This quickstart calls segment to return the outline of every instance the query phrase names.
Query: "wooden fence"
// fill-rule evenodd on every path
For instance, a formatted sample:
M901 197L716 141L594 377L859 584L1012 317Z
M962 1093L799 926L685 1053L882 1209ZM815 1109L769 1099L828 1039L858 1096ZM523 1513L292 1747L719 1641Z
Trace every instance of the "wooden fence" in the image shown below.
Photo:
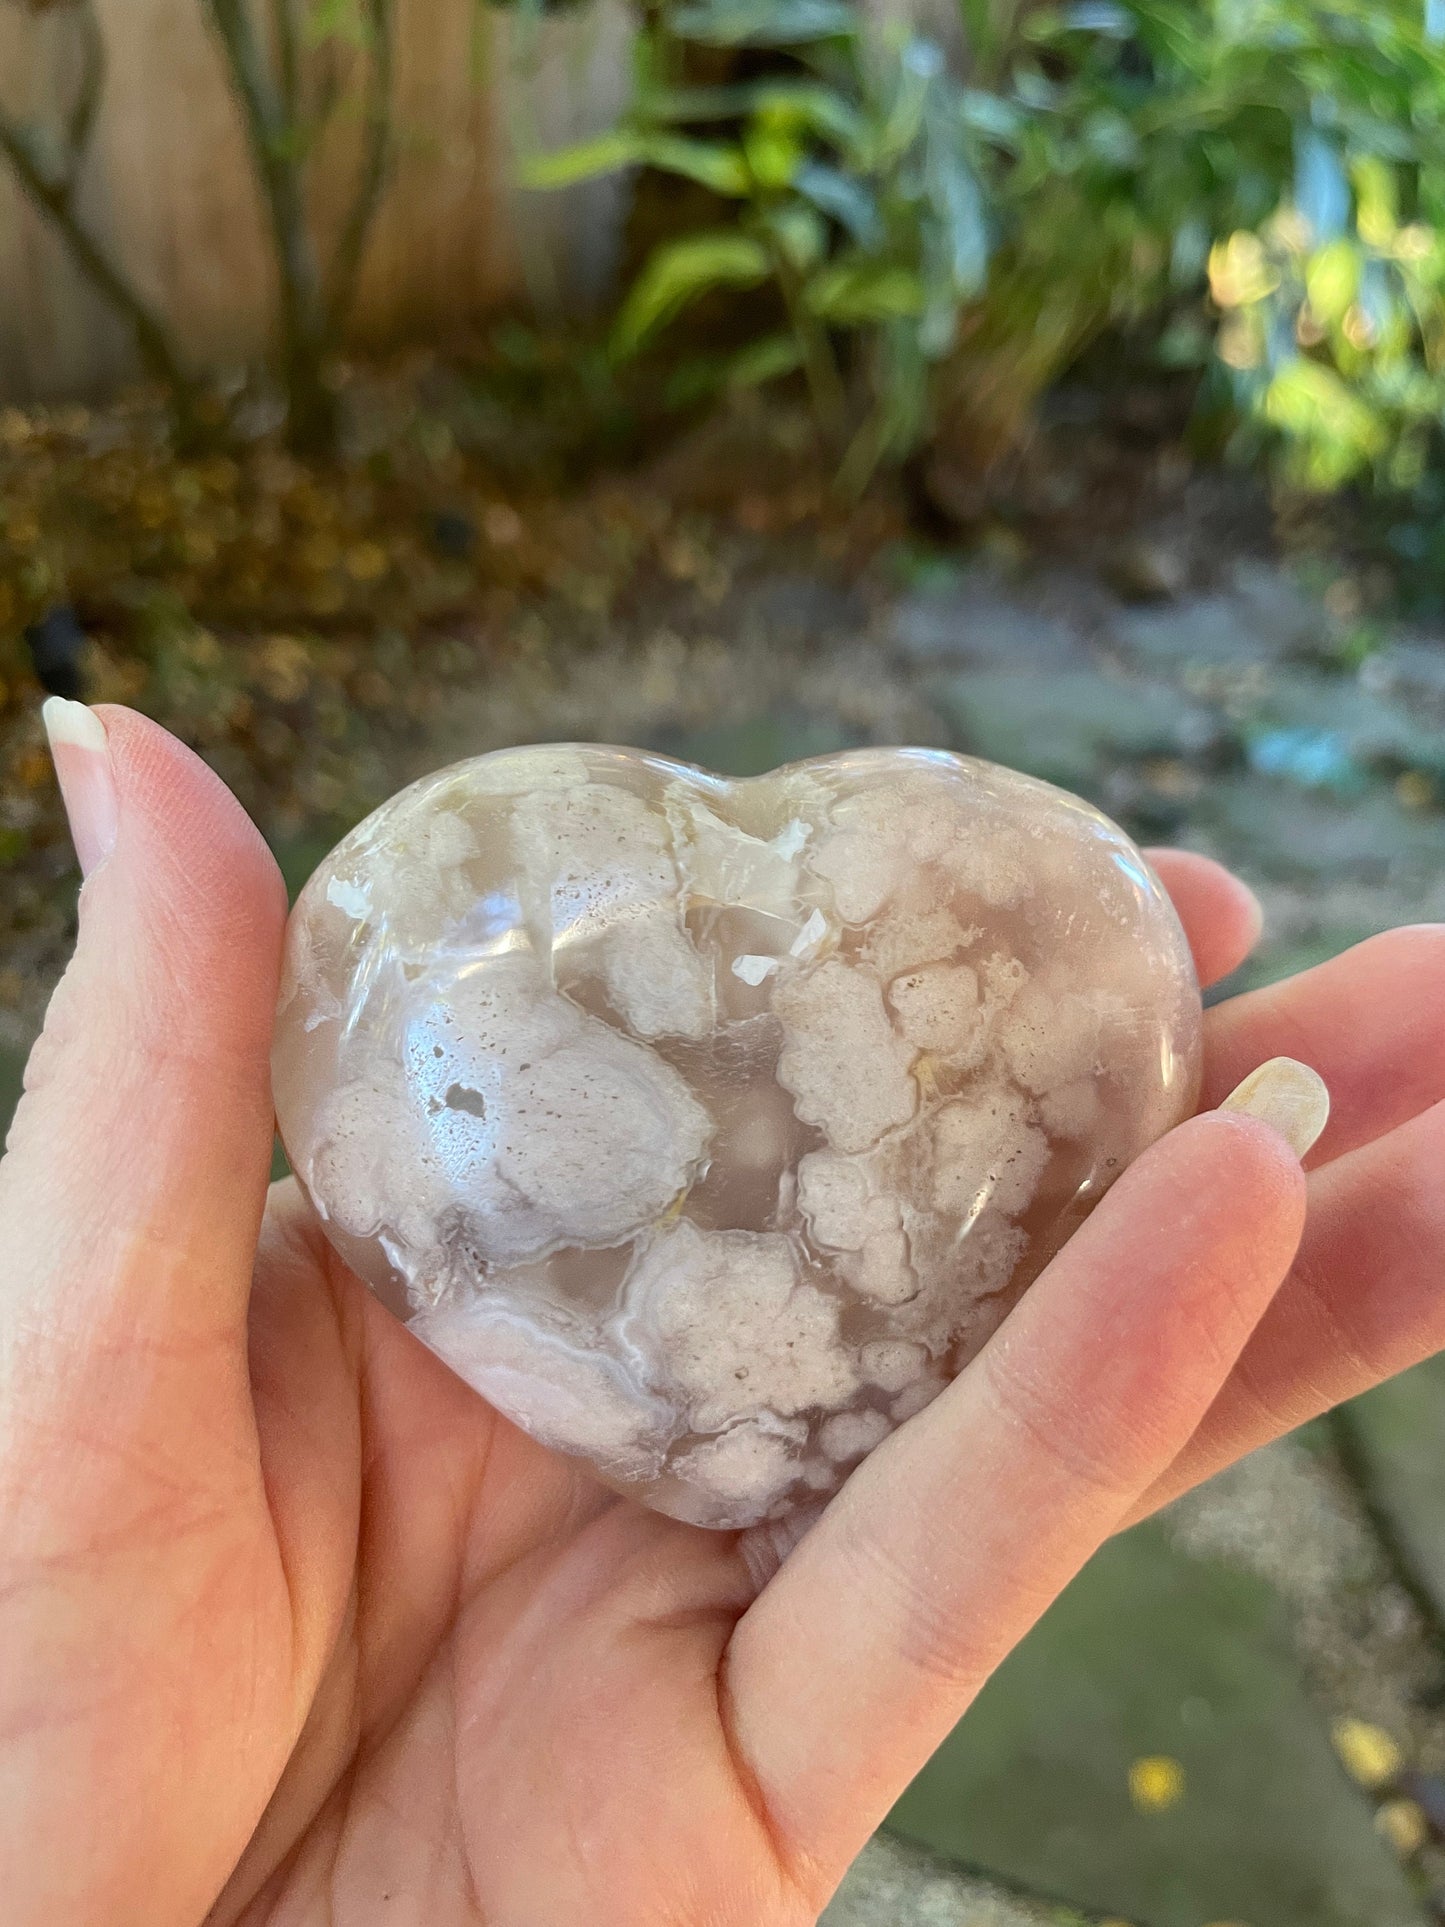
M542 301L584 297L606 284L620 227L620 188L606 182L560 195L518 195L510 185L513 157L607 125L626 96L629 23L625 0L603 0L541 20L487 9L476 0L398 0L397 167L368 248L353 332L367 343L456 327L507 297L525 292ZM85 220L169 323L187 358L199 367L253 360L266 346L275 316L273 271L242 126L199 0L93 0L109 58L106 86L80 193ZM25 198L0 159L0 400L94 394L133 370L129 334L74 268L63 243ZM0 105L31 125L56 126L74 86L77 56L76 20L69 7L32 8L0 0ZM335 232L344 208L357 127L342 110L318 165L313 225L323 240Z

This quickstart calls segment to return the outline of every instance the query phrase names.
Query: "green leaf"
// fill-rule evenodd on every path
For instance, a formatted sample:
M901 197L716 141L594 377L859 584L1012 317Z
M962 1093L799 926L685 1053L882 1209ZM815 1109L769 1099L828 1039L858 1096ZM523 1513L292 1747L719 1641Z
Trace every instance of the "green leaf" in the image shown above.
M1078 4L1065 8L1062 23L1074 31L1089 32L1117 39L1127 39L1134 33L1136 24L1128 9L1109 0L1078 0Z
M1361 264L1356 244L1347 237L1341 237L1316 252L1306 269L1306 291L1312 315L1324 327L1333 327L1342 320L1359 293Z
M683 136L623 126L557 152L532 158L518 170L522 186L543 189L562 188L630 166L646 165L696 181L722 195L742 198L749 190L749 172L738 149L722 143L701 142Z
M1327 489L1339 487L1384 452L1390 437L1385 423L1332 369L1303 356L1288 362L1272 379L1262 401L1265 420L1297 444L1293 464L1308 486Z
M693 0L693 4L679 4L670 9L668 25L673 36L713 46L797 46L834 38L854 38L859 31L858 11L845 0Z
M695 181L721 195L740 198L748 194L750 186L749 168L741 152L732 145L703 142L676 135L650 133L638 136L638 156L654 168Z
M793 128L770 117L758 117L744 133L743 146L747 169L756 185L766 192L777 193L791 184L805 151Z
M534 189L556 189L563 188L637 164L641 158L641 136L631 128L615 128L602 134L551 153L530 157L521 163L518 174L520 185Z
M371 27L356 0L314 0L304 18L303 37L306 45L316 48L332 40L347 45L361 52L369 51L372 43Z
M969 299L983 287L987 275L990 252L988 221L981 185L956 140L940 139L929 142L925 167L925 180L930 206L942 240L942 252L950 294Z
M734 229L719 229L686 236L657 248L645 264L624 301L613 330L610 349L618 359L635 354L649 338L694 299L715 288L752 288L764 282L770 274L770 260L761 242Z
M1015 104L985 90L971 88L960 91L960 116L966 126L987 140L1008 151L1013 151L1025 126L1025 117Z
M795 190L840 225L854 241L865 247L873 247L881 242L884 230L883 218L874 195L857 177L843 170L811 159L798 169L794 182Z
M901 265L846 258L820 271L810 282L807 291L808 308L820 318L841 326L860 326L919 316L925 307L925 292L917 272Z
M727 385L733 388L753 388L795 372L803 364L800 344L791 335L779 333L764 337L741 350L726 363L724 378Z
M806 275L818 265L827 250L828 236L824 222L813 208L801 202L794 201L768 210L762 217L762 225L783 257L798 273Z
M649 83L638 85L634 112L644 124L658 127L703 122L721 122L745 118L757 107L759 86L752 82L676 87Z

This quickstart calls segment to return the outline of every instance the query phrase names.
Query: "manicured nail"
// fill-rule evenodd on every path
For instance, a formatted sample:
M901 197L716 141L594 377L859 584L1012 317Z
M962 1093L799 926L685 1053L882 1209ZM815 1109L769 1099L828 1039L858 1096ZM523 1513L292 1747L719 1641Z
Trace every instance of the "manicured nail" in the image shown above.
M1321 1137L1329 1117L1330 1098L1328 1089L1318 1072L1290 1057L1278 1057L1267 1061L1247 1076L1223 1102L1219 1108L1243 1112L1272 1126L1286 1139L1301 1160Z
M114 849L118 826L118 804L106 732L96 713L82 703L55 696L43 703L42 715L82 876L87 877Z

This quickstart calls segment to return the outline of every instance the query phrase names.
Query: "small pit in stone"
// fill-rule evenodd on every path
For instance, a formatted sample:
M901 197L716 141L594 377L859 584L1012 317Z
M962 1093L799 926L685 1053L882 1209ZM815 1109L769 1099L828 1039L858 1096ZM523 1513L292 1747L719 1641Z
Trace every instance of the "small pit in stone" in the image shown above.
M488 1113L487 1101L482 1093L459 1083L453 1083L444 1094L444 1104L446 1108L471 1115L484 1120Z

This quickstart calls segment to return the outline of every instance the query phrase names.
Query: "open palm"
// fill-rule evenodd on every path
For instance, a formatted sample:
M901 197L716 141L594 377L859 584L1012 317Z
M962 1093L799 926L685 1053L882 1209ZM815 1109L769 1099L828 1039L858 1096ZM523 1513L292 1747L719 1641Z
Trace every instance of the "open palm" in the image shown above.
M289 1183L264 1196L271 1130L266 1061L283 907L274 866L230 796L181 746L127 711L106 710L120 840L85 888L78 954L54 1002L0 1179L0 1884L13 1927L221 1922L488 1923L490 1927L789 1927L812 1920L867 1833L1004 1654L1100 1541L1121 1523L1275 1432L1445 1343L1445 1108L1444 931L1399 931L1303 977L1211 1013L1206 1105L1280 1051L1314 1062L1333 1087L1335 1116L1316 1153L1302 1248L1303 1182L1281 1138L1248 1118L1201 1116L1138 1161L958 1384L869 1458L802 1543L699 1531L641 1510L520 1435L417 1344L336 1260ZM1248 898L1212 865L1160 857L1207 976L1233 966L1254 934Z

